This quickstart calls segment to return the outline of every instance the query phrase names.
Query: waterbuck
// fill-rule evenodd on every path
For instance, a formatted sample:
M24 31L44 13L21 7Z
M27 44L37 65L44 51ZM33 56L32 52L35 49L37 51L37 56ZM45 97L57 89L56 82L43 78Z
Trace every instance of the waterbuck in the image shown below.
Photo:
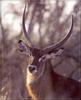
M60 49L61 50L64 43L68 40L71 35L73 27L73 16L72 18L72 22L70 30L62 40L56 44L54 44L45 48L41 49L39 49L33 46L31 41L30 40L28 36L28 32L26 30L25 23L26 9L26 5L25 7L22 20L23 33L24 33L28 41L30 42L31 46L26 45L22 40L19 40L18 44L19 44L20 51L24 52L29 58L29 63L27 67L26 85L27 88L30 96L31 96L33 100L81 100L81 83L77 81L70 78L66 78L65 76L58 75L55 71L54 73L53 67L50 61L51 55L52 53L55 54L55 58L57 54L58 57L58 53Z

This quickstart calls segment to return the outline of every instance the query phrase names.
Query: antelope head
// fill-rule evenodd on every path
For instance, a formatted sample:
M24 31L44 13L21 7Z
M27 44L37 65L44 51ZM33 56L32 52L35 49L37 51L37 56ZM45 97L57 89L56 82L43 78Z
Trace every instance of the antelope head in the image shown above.
M50 100L51 100L51 98L57 97L55 92L54 89L54 87L56 91L56 87L53 86L57 83L52 79L55 78L56 81L58 77L56 79L56 73L54 77L54 75L53 69L49 59L50 59L50 54L52 53L57 54L60 49L61 49L64 44L69 38L71 35L73 27L73 17L72 20L71 26L70 30L62 40L57 43L50 46L46 47L42 49L37 48L33 46L31 41L28 35L29 34L26 30L25 23L26 5L25 7L22 20L22 24L23 32L25 36L31 45L30 46L26 45L21 39L18 43L19 43L20 51L21 51L26 54L27 54L27 55L29 59L29 63L27 67L27 71L26 86L31 97L36 100L50 98ZM65 95L67 98L66 94Z

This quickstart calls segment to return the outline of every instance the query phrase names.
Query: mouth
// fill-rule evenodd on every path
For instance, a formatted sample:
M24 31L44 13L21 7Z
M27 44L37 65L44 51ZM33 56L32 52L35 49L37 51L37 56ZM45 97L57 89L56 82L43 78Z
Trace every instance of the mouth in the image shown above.
M32 73L27 69L28 70L27 73L27 84L29 85L33 84L37 77L36 75L37 71L38 70L34 70Z
M29 73L33 75L37 73L37 66L33 65L29 65L27 69Z

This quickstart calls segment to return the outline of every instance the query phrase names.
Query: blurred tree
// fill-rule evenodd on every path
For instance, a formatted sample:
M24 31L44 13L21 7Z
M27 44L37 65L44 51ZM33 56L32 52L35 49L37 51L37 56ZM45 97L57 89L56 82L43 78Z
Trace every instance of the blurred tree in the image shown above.
M61 40L63 36L67 33L70 27L70 23L71 15L73 12L74 22L74 26L73 30L72 35L65 45L64 44L65 49L64 53L65 57L59 61L55 70L60 74L66 74L66 76L70 76L75 79L77 80L81 80L81 46L80 47L81 41L81 28L80 30L81 24L81 0L11 0L13 1L7 0L2 0L4 1L0 1L1 6L0 13L0 59L0 98L6 100L14 98L17 99L21 99L25 98L26 99L28 95L25 87L26 70L27 64L27 60L26 56L21 54L18 52L17 43L20 38L27 42L28 43L25 37L22 33L22 16L25 3L27 6L26 21L26 25L29 36L34 45L40 48L43 48L47 46L57 42L57 41ZM52 60L53 65L54 64L54 60ZM66 64L67 68L64 67ZM78 69L79 71L80 73L78 73ZM68 74L66 73L64 72L68 72Z

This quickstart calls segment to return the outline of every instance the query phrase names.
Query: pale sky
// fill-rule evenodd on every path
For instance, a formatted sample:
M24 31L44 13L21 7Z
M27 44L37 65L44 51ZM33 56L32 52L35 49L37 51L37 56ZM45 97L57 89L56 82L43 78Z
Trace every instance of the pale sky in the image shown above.
M1 2L1 10L2 22L5 29L8 28L9 29L8 38L11 39L16 36L20 34L21 30L21 23L22 15L24 7L24 3L23 5L22 1L18 0L4 0L2 1ZM71 11L72 12L75 5L78 1L79 0L66 0L65 5L65 6L64 10L60 19L60 23L64 21L66 18L66 16L70 15ZM54 1L50 0L51 1L47 0L46 3L47 5L49 2L49 5L45 7L51 8L50 9L50 11L54 10L56 5L56 4L55 0ZM37 29L40 27L36 24L34 29L34 33L35 31L37 34ZM20 15L21 16L15 16L17 15L12 12L14 12L14 8ZM59 6L62 6L63 4L63 0L59 2ZM45 17L47 16L48 18L49 14L46 14Z

